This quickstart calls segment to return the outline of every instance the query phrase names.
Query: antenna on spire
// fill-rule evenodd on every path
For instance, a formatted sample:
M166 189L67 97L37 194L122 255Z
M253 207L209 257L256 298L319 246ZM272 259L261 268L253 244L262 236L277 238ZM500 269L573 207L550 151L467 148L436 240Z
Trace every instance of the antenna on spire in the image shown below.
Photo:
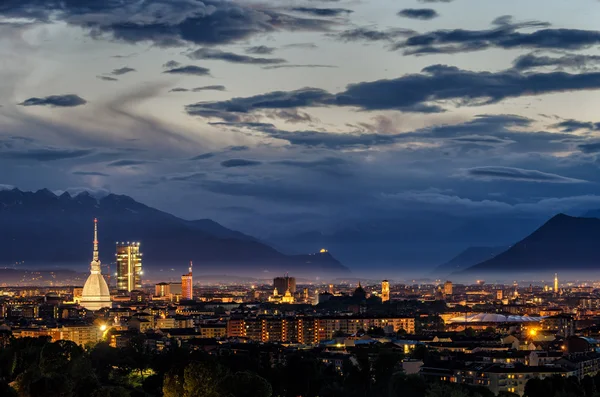
M94 247L93 254L93 259L94 261L98 261L98 256L99 258L98 251L98 234L97 225L98 221L97 218L94 218L94 239L93 243Z
M194 262L190 261L189 272L191 275L192 271L193 263Z

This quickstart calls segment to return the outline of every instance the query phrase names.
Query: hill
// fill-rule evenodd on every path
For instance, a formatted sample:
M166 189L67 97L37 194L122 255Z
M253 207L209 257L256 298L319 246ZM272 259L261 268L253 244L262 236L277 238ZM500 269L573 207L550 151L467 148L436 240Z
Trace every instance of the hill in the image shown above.
M461 271L477 264L488 260L494 257L508 249L508 247L469 247L454 257L449 261L438 266L431 272L434 277L444 277L452 273Z
M91 259L93 218L99 218L100 259L105 263L114 262L115 241L139 241L144 255L144 268L149 269L187 267L187 263L193 259L197 273L219 270L219 274L225 271L246 274L273 272L336 274L348 272L347 268L329 254L296 255L290 256L284 254L250 236L227 228L211 220L188 221L142 204L127 196L111 194L101 198L96 198L86 192L73 196L66 192L59 196L46 189L31 193L15 189L0 191L0 266L9 266L20 261L26 267L63 266L86 270Z
M463 273L472 273L515 272L519 273L562 270L567 269L573 271L591 269L597 269L600 259L600 250L597 245L600 240L600 219L575 217L559 214L552 218L531 234L504 252L488 260L466 269Z

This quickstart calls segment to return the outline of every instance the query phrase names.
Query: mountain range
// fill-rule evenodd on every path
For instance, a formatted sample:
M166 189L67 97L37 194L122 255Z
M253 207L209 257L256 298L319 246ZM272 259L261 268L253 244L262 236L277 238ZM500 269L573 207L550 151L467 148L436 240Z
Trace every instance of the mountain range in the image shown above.
M538 273L542 272L596 270L600 262L600 219L592 217L574 217L559 213L532 233L503 252L489 259L463 270L459 270L456 274L477 274L500 273L506 274L513 273Z
M490 259L507 250L508 247L469 247L454 257L449 261L438 266L433 270L432 275L436 277L444 277L453 273L465 270L473 266Z
M227 228L209 219L189 221L147 206L127 196L111 194L98 199L87 192L74 195L65 192L59 196L47 189L30 192L14 189L0 191L0 266L11 266L18 262L26 266L66 266L84 271L88 268L92 253L93 219L98 218L99 231L100 259L105 263L114 262L115 242L140 241L145 269L180 268L184 271L189 261L193 259L196 272L231 272L238 275L258 275L263 276L267 273L280 274L284 272L315 275L326 274L340 275L350 271L328 252L305 255L286 255L253 237Z

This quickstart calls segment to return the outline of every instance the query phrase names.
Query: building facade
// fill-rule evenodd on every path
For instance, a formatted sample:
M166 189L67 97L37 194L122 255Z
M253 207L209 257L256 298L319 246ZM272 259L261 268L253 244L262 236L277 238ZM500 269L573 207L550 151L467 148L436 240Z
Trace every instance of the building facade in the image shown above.
M279 293L283 296L288 289L292 295L296 292L296 280L294 277L290 277L286 275L286 276L282 277L278 277L274 278L273 283L274 287Z
M388 280L383 280L382 283L382 287L381 296L382 302L388 302L390 299L390 285Z
M142 277L143 273L142 268L142 255L140 251L140 242L135 243L117 243L116 250L117 274L117 290L121 292L130 292L134 290L138 290L142 288Z
M181 276L181 281L182 289L181 296L182 294L182 299L187 300L193 300L193 280L192 265L191 261L187 274Z

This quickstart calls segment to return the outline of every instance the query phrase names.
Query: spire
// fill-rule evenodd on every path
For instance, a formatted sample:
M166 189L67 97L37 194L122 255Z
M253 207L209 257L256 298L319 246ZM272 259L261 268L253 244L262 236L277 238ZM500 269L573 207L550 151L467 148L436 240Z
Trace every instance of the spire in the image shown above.
M190 261L189 272L190 276L192 273L192 271L193 263L194 262Z
M97 218L94 218L94 237L93 246L94 244L93 251L93 259L94 261L98 261L99 257L98 248L98 242L97 225L98 221Z
M98 240L98 234L97 225L98 221L97 218L94 218L94 230L93 253L93 257L92 261L90 265L92 274L101 274L101 264L99 259Z

